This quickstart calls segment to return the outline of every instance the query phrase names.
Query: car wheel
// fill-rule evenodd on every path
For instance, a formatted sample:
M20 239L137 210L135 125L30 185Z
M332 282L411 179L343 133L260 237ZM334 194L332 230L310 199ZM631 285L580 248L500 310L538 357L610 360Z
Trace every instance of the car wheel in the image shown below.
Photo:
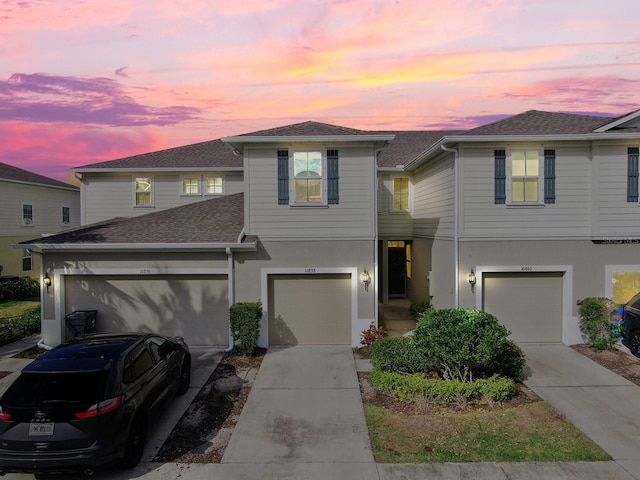
M635 356L640 358L640 330L635 330L630 334L629 343L629 348L632 354Z
M180 377L180 384L178 389L178 393L182 395L188 391L190 385L191 371L191 363L189 358L186 356L182 363Z
M134 417L132 422L127 440L126 447L125 456L122 463L125 467L130 468L135 467L140 461L142 457L145 445L146 429L145 419L139 414Z

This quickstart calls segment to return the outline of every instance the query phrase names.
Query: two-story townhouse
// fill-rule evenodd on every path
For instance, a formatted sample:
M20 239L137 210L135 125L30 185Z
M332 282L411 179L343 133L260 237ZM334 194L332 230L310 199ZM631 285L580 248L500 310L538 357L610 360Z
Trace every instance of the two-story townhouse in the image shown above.
M616 119L534 111L527 112L462 133L447 133L418 155L398 165L396 175L407 175L411 182L411 232L403 239L412 241L412 276L406 280L410 296L423 291L425 282L434 305L440 308L460 307L480 309L495 314L512 332L512 338L521 342L563 342L569 344L580 342L576 301L589 296L607 296L622 304L640 290L640 211L638 207L638 148L640 140L640 110Z
M0 273L4 278L27 276L40 279L40 259L25 248L13 249L13 245L37 236L51 234L80 225L80 207L78 187L0 162Z
M261 301L265 313L260 344L359 344L360 333L377 319L377 303L374 284L376 261L376 154L394 135L308 122L216 141L81 167L84 218L92 223L64 234L28 243L43 253L53 284L44 297L43 342L52 346L65 337L64 315L75 310L97 309L99 330L151 330L171 335L182 335L192 345L225 345L229 343L228 306L238 301ZM221 195L187 195L183 189L199 182L204 190L209 178L223 172L225 189ZM238 176L243 179L238 194L229 185Z
M618 119L531 111L469 131L393 132L364 131L310 122L224 138L194 165L190 157L203 148L190 146L78 168L83 180L83 204L87 221L95 222L65 234L27 243L42 252L55 281L45 298L44 341L52 345L64 337L63 315L76 309L99 309L100 329L147 329L185 336L191 344L218 345L228 342L228 306L236 301L261 301L265 309L260 344L330 343L359 344L360 333L377 318L378 301L404 295L415 302L430 299L436 307L480 308L495 314L513 333L515 341L580 343L575 302L587 296L609 296L620 302L640 287L637 256L638 175L639 111ZM240 176L242 188L209 198L203 193L208 177L220 174ZM184 194L194 187L202 196ZM106 201L108 191L119 192Z

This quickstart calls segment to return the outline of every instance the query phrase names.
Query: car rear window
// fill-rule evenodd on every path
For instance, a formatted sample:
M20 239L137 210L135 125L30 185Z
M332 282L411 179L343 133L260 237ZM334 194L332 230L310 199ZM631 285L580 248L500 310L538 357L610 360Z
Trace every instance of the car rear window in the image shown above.
M103 398L106 382L106 372L75 372L73 373L58 373L54 374L44 373L22 373L11 386L3 396L3 401L7 407L22 408L47 408L92 405Z

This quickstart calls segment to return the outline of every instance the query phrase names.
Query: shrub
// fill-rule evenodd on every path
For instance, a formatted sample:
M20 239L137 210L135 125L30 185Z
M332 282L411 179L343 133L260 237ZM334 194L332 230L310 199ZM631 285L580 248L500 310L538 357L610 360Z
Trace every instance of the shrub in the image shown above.
M387 333L383 326L376 327L373 321L368 328L361 333L361 341L360 343L364 346L369 346L375 342L381 339L387 335Z
M508 400L515 392L515 384L513 380L495 375L485 379L479 379L472 382L464 382L457 380L444 380L426 377L419 374L407 374L373 371L371 375L371 385L378 392L393 396L402 401L415 400L423 398L429 403L437 403L465 405L471 401L484 401L489 403Z
M521 351L515 344L507 345L509 332L493 315L476 310L454 309L429 309L418 322L414 336L416 346L424 355L428 355L434 363L435 367L444 379L452 379L468 382L479 376L490 376L499 372L508 373L510 378L519 378L524 367L524 357Z
M386 372L428 373L434 370L434 364L430 358L423 354L417 347L414 341L413 337L402 337L386 337L372 344L369 348L369 356L372 364L376 369Z
M17 300L21 300L29 298L39 297L40 293L40 287L38 281L29 277L22 277L15 281L6 281L0 283L0 302L4 302Z
M420 302L411 304L410 308L410 312L414 319L418 320L431 306L429 301L424 301Z
M234 342L234 352L240 355L248 356L253 355L254 351L257 346L260 330L260 323L262 316L262 304L259 302L244 302L235 304L230 307L230 326Z
M607 298L601 297L588 297L577 301L579 308L579 323L580 331L588 337L590 343L596 351L608 350L612 350L618 339L615 324L611 322L611 313L616 307L614 303Z
M36 307L29 310L19 317L5 320L0 323L0 345L4 345L15 341L38 332L40 331L41 324L40 321L40 307Z

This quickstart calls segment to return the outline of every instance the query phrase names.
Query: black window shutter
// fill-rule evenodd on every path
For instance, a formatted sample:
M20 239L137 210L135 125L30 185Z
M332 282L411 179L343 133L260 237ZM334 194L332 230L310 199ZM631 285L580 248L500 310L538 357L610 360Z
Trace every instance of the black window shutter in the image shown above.
M288 150L278 150L277 154L278 168L278 205L287 205L289 202L289 155Z
M639 157L639 147L628 147L628 165L627 188L627 202L638 202L638 189Z
M494 157L495 170L494 177L494 204L505 204L506 200L506 150L494 150Z
M327 182L328 204L339 204L339 186L338 163L339 156L338 155L338 150L327 150Z
M547 150L544 150L544 204L555 204L555 150L551 149Z

